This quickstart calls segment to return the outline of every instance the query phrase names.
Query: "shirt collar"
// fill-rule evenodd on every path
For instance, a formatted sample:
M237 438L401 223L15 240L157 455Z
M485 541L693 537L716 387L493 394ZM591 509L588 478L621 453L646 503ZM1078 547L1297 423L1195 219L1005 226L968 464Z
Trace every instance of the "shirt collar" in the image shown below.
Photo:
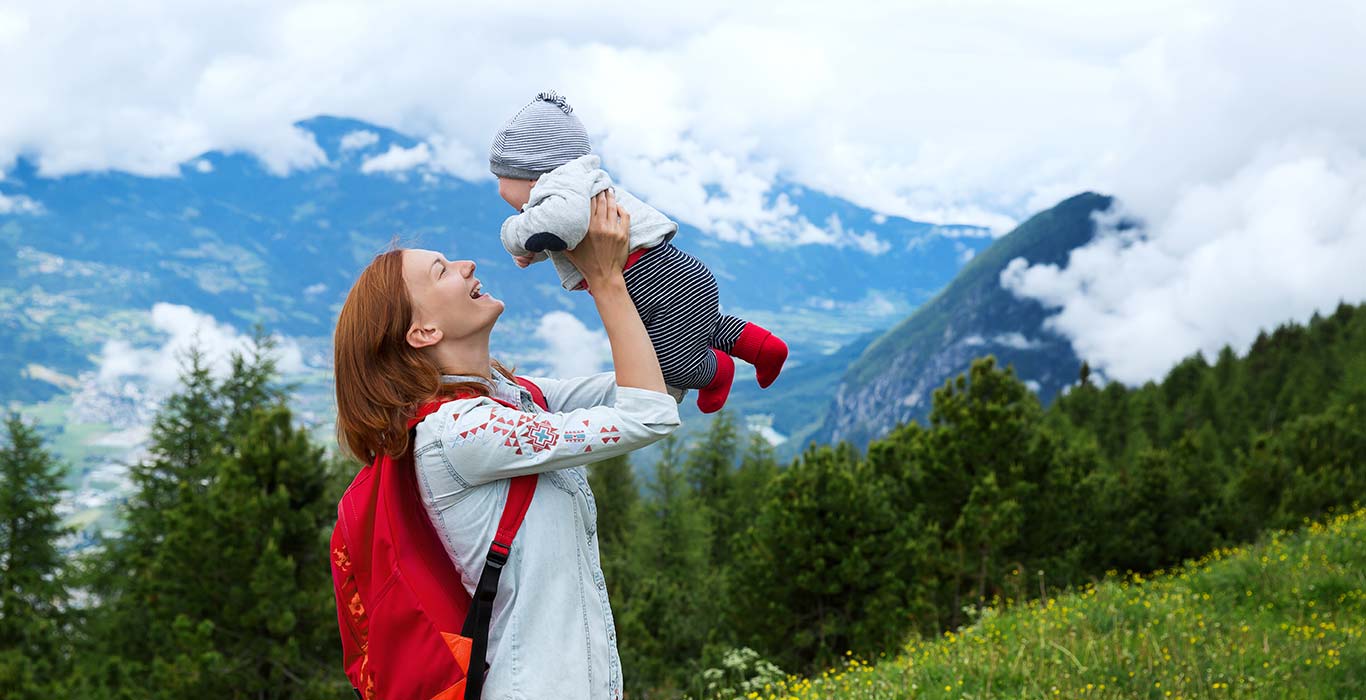
M491 379L477 375L465 375L445 374L441 375L441 383L473 382L483 384L489 388L493 397L520 407L523 412L536 412L535 402L528 391L519 384L509 381L496 369L491 367Z

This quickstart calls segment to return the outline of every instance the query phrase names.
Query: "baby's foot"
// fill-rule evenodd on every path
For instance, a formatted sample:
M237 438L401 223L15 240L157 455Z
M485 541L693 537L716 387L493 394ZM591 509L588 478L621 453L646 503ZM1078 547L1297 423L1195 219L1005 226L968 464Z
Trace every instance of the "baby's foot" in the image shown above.
M788 355L788 345L776 335L752 322L747 322L732 350L732 354L756 367L756 378L761 388L766 388L772 384L779 375Z
M708 385L698 390L697 406L702 413L713 413L721 409L727 401L734 377L734 362L729 355L719 350L711 348L717 360L716 374Z

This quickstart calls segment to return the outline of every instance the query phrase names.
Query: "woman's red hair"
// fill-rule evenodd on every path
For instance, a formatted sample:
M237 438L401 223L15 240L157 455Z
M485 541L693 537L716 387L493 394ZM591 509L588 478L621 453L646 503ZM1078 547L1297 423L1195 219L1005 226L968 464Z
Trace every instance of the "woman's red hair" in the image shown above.
M378 255L359 275L340 311L334 338L334 360L338 440L355 458L368 463L381 453L396 457L410 449L407 422L421 404L446 395L489 395L488 386L474 382L443 384L440 380L441 370L424 352L408 344L406 337L412 322L413 306L403 276L403 249L395 249ZM494 360L496 370L512 380L512 372Z

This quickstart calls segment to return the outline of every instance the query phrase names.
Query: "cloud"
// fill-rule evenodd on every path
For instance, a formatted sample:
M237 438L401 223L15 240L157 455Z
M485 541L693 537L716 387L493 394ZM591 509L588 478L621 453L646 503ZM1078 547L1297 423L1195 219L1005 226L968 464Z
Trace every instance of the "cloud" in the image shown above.
M429 146L425 142L411 148L404 148L395 144L385 152L367 159L362 164L361 171L368 174L379 172L403 172L428 163L432 158Z
M826 227L834 238L836 245L856 247L872 255L880 255L891 250L891 244L882 240L872 231L859 232L845 229L838 215L833 213L827 218Z
M1044 345L1041 341L1029 339L1021 333L1017 332L1009 332L1011 333L1000 334L995 337L995 342L1006 347L1018 350L1023 350L1038 349Z
M583 376L603 371L604 366L611 364L611 347L604 332L591 330L571 314L561 311L553 311L543 316L534 334L547 346L543 359L550 367L550 371L556 376L569 377Z
M340 143L340 148L344 151L355 150L359 150L375 144L379 141L379 135L373 131L365 130L355 130L344 135Z
M903 301L899 302L882 291L875 289L868 289L862 299L851 301L839 301L826 297L809 297L805 305L826 311L839 311L843 313L877 317L896 316L904 315L908 305Z
M973 223L1004 231L1046 195L1080 187L1129 135L1134 104L1120 81L1129 59L1209 11L1210 5L1168 1L1064 5L935 0L913 3L789 3L778 16L762 6L706 0L696 3L635 3L614 8L610 28L569 0L494 8L462 4L274 3L256 0L227 7L161 2L111 5L37 0L7 7L0 19L0 62L26 67L0 76L6 118L0 126L0 168L20 153L31 154L45 175L114 168L145 174L175 175L179 164L210 150L251 152L277 173L326 163L312 136L290 125L317 114L342 114L415 133L432 145L433 163L463 177L487 177L486 153L494 131L540 89L555 88L568 96L622 185L681 217L711 222L722 239L786 215L775 195L779 177L849 199L879 212L939 223ZM505 52L505 27L522 28L517 52Z
M827 217L824 228L813 224L804 217L797 217L781 221L775 225L763 228L759 233L758 239L771 246L781 248L805 245L827 245L837 247L854 247L872 255L880 255L890 250L892 245L880 239L873 231L860 232L846 229L838 215L832 213ZM753 245L754 239L746 236L736 241L744 245Z
M960 264L965 264L969 262L975 257L976 251L959 240L954 240L954 247Z
M0 214L37 214L42 213L43 209L41 204L26 196L22 195L14 195L10 196L0 192Z
M1066 267L1012 261L1002 275L1003 286L1061 311L1046 324L1070 338L1078 355L1111 378L1131 385L1159 377L1184 356L1199 351L1212 358L1226 343L1242 354L1261 331L1291 320L1306 321L1315 311L1330 312L1340 302L1356 303L1366 299L1366 277L1360 270L1366 258L1366 160L1346 149L1312 143L1270 149L1225 180L1209 183L1185 193L1163 214L1136 233L1101 225L1096 242L1072 252Z
M150 436L150 426L140 425L88 438L86 444L97 446L131 449L146 445Z
M250 337L242 334L232 327L186 306L157 302L150 311L151 327L165 337L159 346L138 346L121 339L109 340L102 346L98 360L97 380L104 383L132 380L145 382L153 394L164 394L174 389L178 383L184 356L192 348L198 348L215 377L227 377L232 353L246 351L250 346ZM280 371L285 374L302 372L305 368L301 350L295 341L285 338L277 338L276 360Z
M1059 311L1046 323L1070 339L1077 354L1110 378L1130 385L1162 376L1175 362L1199 350L1210 358L1226 344L1244 353L1260 331L1291 321L1305 322L1315 311L1330 313L1338 303L1366 301L1366 169L1366 93L1345 86L1366 84L1366 63L1359 39L1366 30L1366 7L1316 4L1312 10L1252 3L1246 11L1232 11L1134 55L1126 68L1135 93L1134 138L1122 144L1112 177L1119 205L1100 220L1095 241L1072 253L1064 267L1012 261L1001 277L1004 287ZM1117 231L1117 219L1139 219L1139 230ZM1276 36L1276 51L1267 51L1264 36Z
M1011 332L996 335L989 340L979 334L975 334L964 337L961 342L965 345L971 347L981 347L990 344L998 345L1017 350L1031 350L1043 347L1044 343L1038 340L1030 339L1018 332Z
M974 227L959 227L935 226L929 231L929 235L952 239L961 238L986 238L993 237L997 233L988 228ZM1050 207L1061 199L1076 193L1076 190L1070 190L1061 197L1049 200L1045 203L1031 209L1041 209Z
M862 303L868 314L882 316L888 316L896 314L900 311L900 307L885 295L877 290L871 290L865 295L865 299Z
M634 3L613 9L610 26L569 0L491 8L466 4L271 3L258 0L226 6L173 3L106 4L35 0L0 8L0 63L25 67L0 73L0 170L25 153L45 175L109 168L175 177L181 164L211 150L252 152L274 172L324 165L327 156L295 121L321 114L346 115L416 134L430 150L391 158L473 179L488 178L486 156L492 133L539 90L553 88L568 96L611 172L626 189L719 240L746 243L807 239L829 244L831 232L782 194L787 183L827 192L878 212L941 224L972 224L999 234L1024 217L1084 188L1113 193L1146 225L1143 241L1102 240L1062 270L1011 271L1016 290L1060 309L1055 325L1082 354L1128 378L1152 376L1174 357L1226 340L1241 346L1256 329L1305 315L1311 307L1359 294L1356 279L1338 277L1338 260L1357 260L1356 210L1350 203L1366 132L1366 5L1340 0L1304 4L1222 0L1048 4L969 0L838 4L796 0L777 15L762 5L703 0L697 3ZM1255 217L1286 217L1274 246ZM1235 275L1240 297L1199 276ZM522 28L517 52L505 51L507 26ZM858 234L839 240L878 247ZM1263 201L1234 201L1255 192Z

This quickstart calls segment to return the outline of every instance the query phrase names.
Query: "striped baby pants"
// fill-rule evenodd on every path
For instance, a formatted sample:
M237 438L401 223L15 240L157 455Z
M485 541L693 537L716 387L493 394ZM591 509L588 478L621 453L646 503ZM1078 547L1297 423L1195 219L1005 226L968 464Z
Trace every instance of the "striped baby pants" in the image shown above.
M708 386L716 371L716 357L711 351L713 347L729 353L747 323L738 317L720 314L717 282L708 268L699 260L668 242L649 250L624 272L624 281L655 349L666 384L675 388L698 389Z

